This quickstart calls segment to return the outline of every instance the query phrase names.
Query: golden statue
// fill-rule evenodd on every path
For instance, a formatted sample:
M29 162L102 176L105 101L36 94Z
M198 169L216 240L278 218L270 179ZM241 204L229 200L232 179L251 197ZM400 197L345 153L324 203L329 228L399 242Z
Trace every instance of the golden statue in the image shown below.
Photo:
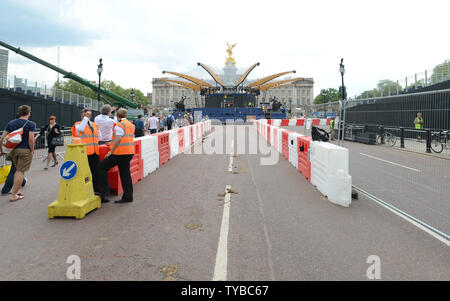
M228 57L226 59L225 65L227 65L230 60L235 66L236 64L236 63L233 57L232 56L232 49L235 47L237 43L233 44L235 45L229 46L231 45L227 42L228 49L225 51L228 53Z

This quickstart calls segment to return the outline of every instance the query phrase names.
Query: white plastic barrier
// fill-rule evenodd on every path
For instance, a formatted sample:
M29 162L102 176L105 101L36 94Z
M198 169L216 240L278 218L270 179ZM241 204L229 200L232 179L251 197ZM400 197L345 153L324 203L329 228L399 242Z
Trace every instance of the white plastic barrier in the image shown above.
M183 128L184 130L184 138L185 148L186 150L189 146L190 148L191 143L190 132L189 126L187 126Z
M281 119L273 119L272 121L272 125L279 127L281 126Z
M279 127L278 138L278 149L279 153L282 153L282 134L284 131L288 131L286 129L280 128Z
M311 162L311 184L317 187L320 192L328 197L330 202L338 204L347 208L351 203L351 177L348 172L349 170L349 156L348 149L340 147L330 143L324 142L313 141L310 148Z
M179 144L178 137L178 129L174 129L174 130L167 131L169 132L169 136L170 154L170 159L178 155Z
M148 135L143 137L135 138L135 140L141 140L141 155L143 162L143 176L145 177L156 170L159 166L158 140L159 139L155 136Z
M274 143L274 134L275 128L274 126L270 126L270 145L272 145L273 147Z
M195 143L197 140L197 135L195 127L195 125L191 125L190 128L192 128L193 135L192 138L193 136L193 141L191 142Z
M289 161L297 170L298 168L298 137L303 135L296 133L291 133L288 135L289 151Z
M296 126L297 120L298 119L289 119L289 126Z

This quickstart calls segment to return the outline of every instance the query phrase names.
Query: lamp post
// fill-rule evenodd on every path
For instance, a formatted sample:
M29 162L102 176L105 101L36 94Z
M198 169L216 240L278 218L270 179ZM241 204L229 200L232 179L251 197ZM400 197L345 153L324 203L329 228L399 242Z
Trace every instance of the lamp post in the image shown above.
M343 62L343 58L341 58L340 66L339 70L341 74L342 84L342 96L343 110L342 110L340 111L344 113L340 115L338 135L339 135L338 140L339 145L342 145L342 141L344 137L345 133L345 122L346 102L345 91L344 80L344 76L345 70ZM342 138L340 132L342 127ZM342 115L342 119L341 120L341 115Z
M98 67L97 72L99 76L98 91L98 102L100 102L100 87L101 79L101 75L103 71L103 69L102 58L99 59L99 63Z

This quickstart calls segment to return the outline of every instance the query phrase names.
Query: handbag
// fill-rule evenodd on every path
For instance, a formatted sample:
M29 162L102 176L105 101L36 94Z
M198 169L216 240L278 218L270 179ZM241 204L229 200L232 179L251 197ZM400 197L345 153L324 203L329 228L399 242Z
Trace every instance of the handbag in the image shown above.
M3 141L3 146L2 144L3 152L6 153L10 153L16 146L22 142L22 136L24 127L25 127L29 120L27 120L22 127L8 134Z
M54 137L51 141L51 145L54 146L64 146L64 136L62 134L58 134L60 135Z
M64 137L60 132L60 134L52 138L52 140L50 142L51 146L64 146ZM48 127L47 132L48 134L50 131Z

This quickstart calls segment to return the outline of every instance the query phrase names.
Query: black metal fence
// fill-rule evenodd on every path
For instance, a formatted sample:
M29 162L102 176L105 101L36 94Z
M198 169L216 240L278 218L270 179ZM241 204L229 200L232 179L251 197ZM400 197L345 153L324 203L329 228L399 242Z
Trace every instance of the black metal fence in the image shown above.
M34 121L38 128L44 127L48 122L49 116L54 115L58 124L66 128L72 127L73 123L80 120L80 113L83 107L75 105L66 104L44 99L30 95L19 93L6 89L0 89L0 110L1 114L0 123L0 130L3 130L8 122L16 117L18 107L22 105L31 105L32 111L30 120ZM97 111L92 111L94 117L100 113Z
M414 120L419 112L421 113L424 121L424 129L441 130L450 130L450 90L435 91L402 95L372 99L373 103L359 104L359 101L349 101L346 111L346 124L381 125L387 127L397 127L414 128Z

